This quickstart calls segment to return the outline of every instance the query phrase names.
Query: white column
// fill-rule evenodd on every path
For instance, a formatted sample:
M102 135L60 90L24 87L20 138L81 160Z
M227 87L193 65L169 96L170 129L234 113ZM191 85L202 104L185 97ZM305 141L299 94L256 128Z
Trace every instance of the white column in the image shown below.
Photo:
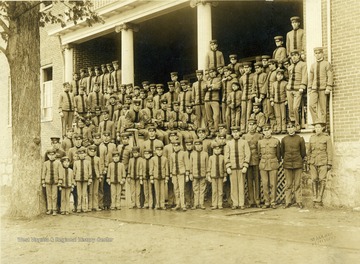
M203 1L202 2L198 2L197 7L197 34L198 56L198 69L205 69L206 55L209 50L210 45L209 43L212 38L212 28L211 7L211 3L207 3Z
M306 15L305 20L306 48L306 59L308 71L309 73L311 65L315 62L315 60L313 49L316 47L322 47L322 15L321 0L305 0L305 13ZM307 115L308 125L313 123L310 113L309 108L309 104L307 106ZM309 97L307 101L309 102Z
M74 57L73 47L70 45L65 45L64 48L64 82L70 82L72 81L73 69L73 55Z
M121 64L122 78L122 82L123 84L134 83L134 42L133 33L137 31L137 28L133 25L129 23L125 23L121 25L116 27L116 32L120 32L121 30Z

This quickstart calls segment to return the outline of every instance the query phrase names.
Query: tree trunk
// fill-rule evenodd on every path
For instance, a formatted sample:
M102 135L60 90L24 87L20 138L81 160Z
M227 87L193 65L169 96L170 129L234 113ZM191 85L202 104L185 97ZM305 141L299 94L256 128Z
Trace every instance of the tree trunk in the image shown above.
M39 215L41 211L45 211L40 179L42 163L40 150L41 126L40 121L41 111L39 70L40 68L40 43L39 20L39 5L37 2L25 1L19 2L9 2L8 12L10 33L7 48L7 55L10 68L11 82L12 108L12 138L13 166L11 202L9 214L13 216L28 217Z

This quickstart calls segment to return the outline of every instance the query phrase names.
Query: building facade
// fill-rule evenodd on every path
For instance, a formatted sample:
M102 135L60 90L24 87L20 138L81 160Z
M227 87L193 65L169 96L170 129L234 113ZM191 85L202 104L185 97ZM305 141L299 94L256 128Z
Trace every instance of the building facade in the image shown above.
M306 0L284 1L280 0L268 1L217 1L195 0L141 1L135 0L107 1L94 1L94 8L106 23L87 27L86 23L70 24L63 28L57 25L48 26L41 30L41 67L40 71L42 98L42 150L47 149L50 145L50 136L61 136L61 123L57 108L58 95L62 89L62 82L72 80L72 73L88 66L96 66L116 60L120 62L122 73L122 82L139 84L144 80L159 83L165 83L170 80L169 72L178 71L180 76L190 76L197 69L205 69L205 56L209 48L209 40L218 39L220 49L224 53L226 64L229 55L235 53L240 58L253 58L258 55L271 54L275 48L273 37L277 35L284 35L291 30L289 18L294 15L302 16L302 26L306 33L306 53L308 69L315 60L313 53L313 47L324 46L326 53L326 58L333 64L335 85L329 101L328 118L328 126L335 148L334 165L329 177L324 199L326 205L360 206L360 159L359 122L360 110L356 103L360 98L360 92L356 85L360 79L357 73L360 62L360 55L356 52L360 46L360 36L358 32L357 18L360 14L360 2L356 0ZM11 116L2 103L2 114L8 117L1 120L4 131L4 142L11 142L11 126L3 122ZM304 137L309 139L311 128L312 118L307 113ZM46 8L61 12L62 6L55 4ZM11 159L11 155L5 150L2 154L2 159ZM2 93L2 100L9 102Z

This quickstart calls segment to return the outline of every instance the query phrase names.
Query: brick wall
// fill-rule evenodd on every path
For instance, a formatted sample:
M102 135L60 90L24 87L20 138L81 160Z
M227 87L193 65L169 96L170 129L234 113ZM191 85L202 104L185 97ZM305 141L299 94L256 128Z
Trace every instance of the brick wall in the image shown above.
M356 0L331 0L332 54L332 61L334 72L334 77L335 85L333 94L334 124L334 130L335 142L351 142L355 141L359 142L360 118L360 106L359 108L360 92L359 86L360 80L359 70L360 66L360 53L358 52L360 48L360 27L359 23L360 11L360 1Z

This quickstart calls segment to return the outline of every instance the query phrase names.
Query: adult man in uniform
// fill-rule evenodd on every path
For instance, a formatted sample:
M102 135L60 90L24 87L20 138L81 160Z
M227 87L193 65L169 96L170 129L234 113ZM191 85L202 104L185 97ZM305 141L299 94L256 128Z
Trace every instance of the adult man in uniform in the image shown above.
M325 124L320 122L315 124L315 134L310 137L308 152L307 154L308 158L308 162L310 169L310 173L312 180L312 184L313 200L314 206L321 205L322 207L322 199L325 188L327 172L332 168L332 161L333 151L331 139L329 135L324 132Z

